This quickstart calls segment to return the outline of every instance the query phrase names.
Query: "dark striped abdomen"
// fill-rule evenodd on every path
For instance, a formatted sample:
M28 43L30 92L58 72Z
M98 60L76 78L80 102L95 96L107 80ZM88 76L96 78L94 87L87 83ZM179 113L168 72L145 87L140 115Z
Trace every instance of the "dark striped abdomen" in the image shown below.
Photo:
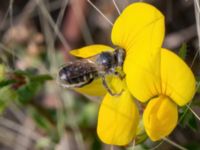
M63 86L70 87L80 87L85 85L91 82L96 78L98 77L98 73L96 68L94 64L93 63L78 61L76 61L61 68L59 72L59 78L61 82L64 82L61 84L66 84Z

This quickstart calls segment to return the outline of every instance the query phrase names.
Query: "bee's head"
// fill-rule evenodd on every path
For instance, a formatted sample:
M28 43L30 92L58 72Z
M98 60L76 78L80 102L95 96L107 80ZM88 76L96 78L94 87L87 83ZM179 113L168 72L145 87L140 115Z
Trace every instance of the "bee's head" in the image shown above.
M103 52L98 56L96 61L100 68L105 71L108 70L113 67L113 65L115 61L112 53L110 52Z
M125 59L126 54L124 49L122 48L116 48L114 52L115 60L116 58L116 65L122 67Z

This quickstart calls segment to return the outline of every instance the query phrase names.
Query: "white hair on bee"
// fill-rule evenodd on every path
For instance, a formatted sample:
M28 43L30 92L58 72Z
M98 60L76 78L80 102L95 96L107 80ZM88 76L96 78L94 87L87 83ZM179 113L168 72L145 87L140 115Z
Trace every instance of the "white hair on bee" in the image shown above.
M61 80L65 80L67 78L66 74L62 74L60 78Z

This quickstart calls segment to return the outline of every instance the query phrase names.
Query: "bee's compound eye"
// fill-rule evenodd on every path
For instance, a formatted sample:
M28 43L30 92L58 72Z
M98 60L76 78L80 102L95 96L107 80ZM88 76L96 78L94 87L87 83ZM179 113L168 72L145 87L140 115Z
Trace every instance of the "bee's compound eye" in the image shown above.
M98 60L97 58L97 62L100 66L101 64L104 68L105 66L105 69L108 69L112 67L113 63L113 57L111 53L109 52L102 52L99 56Z

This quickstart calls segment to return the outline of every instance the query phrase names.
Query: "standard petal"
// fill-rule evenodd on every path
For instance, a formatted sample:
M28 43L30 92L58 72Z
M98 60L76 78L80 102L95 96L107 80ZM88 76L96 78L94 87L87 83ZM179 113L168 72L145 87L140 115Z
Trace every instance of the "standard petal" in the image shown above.
M141 55L136 58L134 57L125 59L124 68L126 76L126 80L128 88L133 96L137 98L139 101L144 102L148 101L148 100L157 95L160 93L161 93L161 86L160 67L160 57L161 56L157 55L157 58L152 59L152 61L147 62L145 59L144 61L142 55Z
M124 70L127 76L126 76L128 87L132 94L139 100L143 102L147 101L150 98L154 96L161 91L160 84L160 55L161 47L164 35L164 16L154 7L148 4L139 2L131 5L126 8L117 20L114 25L112 33L112 39L113 43L125 49L127 53L124 65Z
M136 51L147 51L156 49L160 48L163 40L164 34L164 17L160 11L151 5L146 3L141 2L137 2L128 6L117 19L114 24L111 37L112 37L112 41L114 44L123 48L129 53L132 53Z
M162 93L168 96L175 102L179 105L182 106L189 102L193 97L195 93L195 85L196 83L195 78L190 68L186 65L184 61L175 54L172 52L166 49L162 49L161 62L161 71L162 89Z
M117 19L114 24L112 31L112 41L114 44L123 48L127 51L128 55L130 53L135 53L135 51L150 51L154 53L155 49L157 49L161 47L164 35L164 17L160 11L151 5L142 2L138 2L132 4L127 7Z
M144 111L143 116L143 120L146 132L152 141L156 141L161 139L170 134L176 126L177 125L178 117L178 109L176 104L172 101L171 101L169 97L164 96L160 96L151 100L147 105L147 106Z
M125 145L129 143L135 137L136 133L137 126L139 121L139 113L135 103L134 102L132 97L128 91L126 90L119 96L110 96L108 93L104 98L100 107L99 113L98 120L97 132L99 137L103 142L107 144L118 145Z
M100 53L104 51L113 51L113 48L108 46L99 44L95 44L95 45L86 46L79 49L71 50L70 53L71 54L74 56L78 57L85 58L91 57Z

